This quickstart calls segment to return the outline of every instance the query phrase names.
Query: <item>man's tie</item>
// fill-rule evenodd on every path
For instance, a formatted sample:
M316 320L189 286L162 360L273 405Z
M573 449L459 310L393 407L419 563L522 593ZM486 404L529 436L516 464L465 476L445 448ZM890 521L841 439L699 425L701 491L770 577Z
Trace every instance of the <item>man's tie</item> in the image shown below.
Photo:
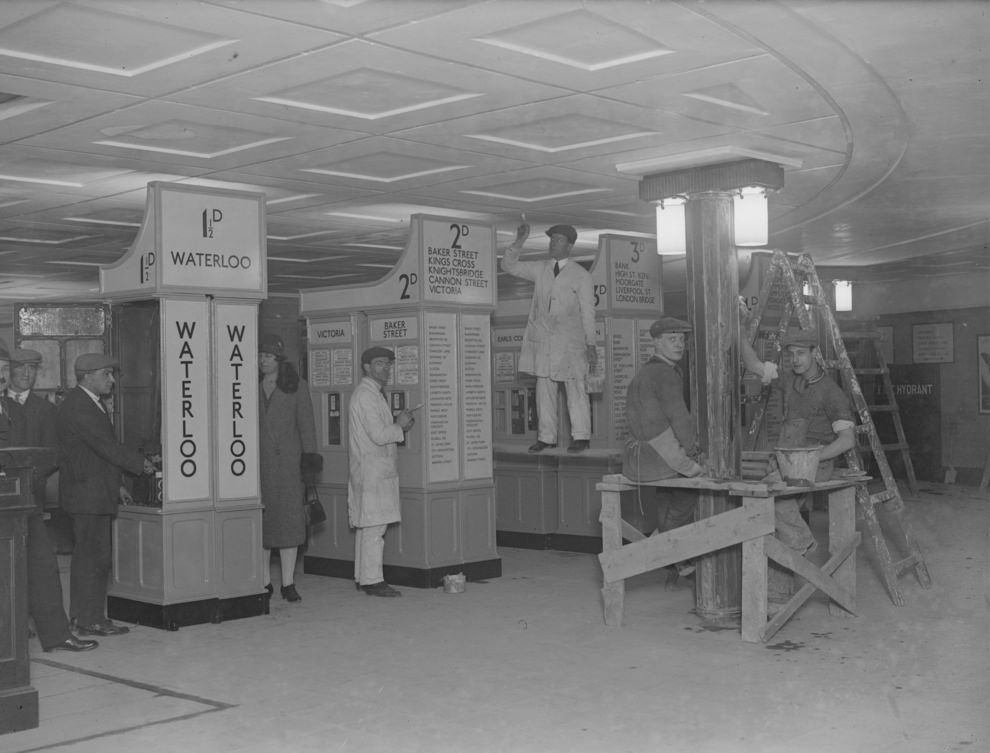
M556 278L559 274L560 270L559 262L555 261L553 273Z
M7 392L10 400L19 404L20 405L24 404L29 393L26 391L18 393L11 390Z

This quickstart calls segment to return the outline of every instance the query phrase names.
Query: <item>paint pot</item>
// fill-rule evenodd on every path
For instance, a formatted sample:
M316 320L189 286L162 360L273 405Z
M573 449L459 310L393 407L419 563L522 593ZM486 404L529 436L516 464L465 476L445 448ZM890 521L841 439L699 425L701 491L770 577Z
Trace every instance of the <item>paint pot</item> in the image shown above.
M443 576L443 589L445 593L463 593L466 585L466 576L462 573Z
M799 486L810 487L814 485L822 446L793 448L775 447L775 455L782 479L789 486Z

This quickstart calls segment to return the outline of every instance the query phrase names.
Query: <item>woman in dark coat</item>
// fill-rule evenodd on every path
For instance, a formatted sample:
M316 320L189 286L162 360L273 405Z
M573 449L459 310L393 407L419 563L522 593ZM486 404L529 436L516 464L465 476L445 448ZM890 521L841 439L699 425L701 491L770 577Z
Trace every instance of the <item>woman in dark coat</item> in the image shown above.
M263 508L263 575L267 590L271 593L270 550L277 548L280 556L282 581L281 596L288 601L297 601L301 599L294 585L294 572L299 547L306 539L303 473L315 474L322 470L322 456L318 455L314 415L308 385L299 376L297 370L286 360L283 341L274 334L263 334L259 337L260 465L261 497Z

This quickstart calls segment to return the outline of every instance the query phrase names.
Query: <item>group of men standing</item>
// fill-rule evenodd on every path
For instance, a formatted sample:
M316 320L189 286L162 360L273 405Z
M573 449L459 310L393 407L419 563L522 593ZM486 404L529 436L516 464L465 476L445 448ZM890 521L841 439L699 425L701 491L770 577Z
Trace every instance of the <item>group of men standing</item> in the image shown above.
M0 341L0 447L50 448L51 454L33 453L32 492L36 507L28 515L27 537L28 607L43 650L85 651L97 648L98 642L82 636L109 636L127 633L129 629L106 618L106 600L111 564L111 529L119 498L130 499L122 481L122 471L153 474L154 466L143 455L117 442L113 426L101 398L111 393L117 362L102 354L81 354L74 363L76 383L59 408L33 391L41 363L43 354L27 348L11 351ZM71 520L74 543L70 576L70 616L65 613L57 559L44 522L45 483L57 466L59 470L59 505Z

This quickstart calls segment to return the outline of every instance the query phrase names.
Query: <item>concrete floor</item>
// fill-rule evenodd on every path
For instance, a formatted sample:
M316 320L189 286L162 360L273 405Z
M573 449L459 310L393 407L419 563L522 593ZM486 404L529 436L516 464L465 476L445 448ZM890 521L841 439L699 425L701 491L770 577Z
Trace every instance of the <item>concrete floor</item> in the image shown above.
M694 616L691 590L665 590L660 572L629 580L624 628L609 631L602 625L599 569L594 555L503 548L503 577L484 583L469 583L463 594L405 588L403 599L370 599L344 580L302 574L296 580L304 601L290 605L275 596L268 616L166 632L139 626L85 654L43 653L32 640L32 681L42 697L39 729L0 736L4 753L137 751L141 753L316 751L460 753L673 751L711 753L927 753L990 750L990 569L988 565L989 499L972 488L928 485L920 500L908 501L909 518L926 555L935 586L923 591L911 573L901 577L906 606L893 607L874 569L867 542L858 553L859 617L829 617L823 600L811 601L766 645L744 644L736 630L707 630Z

